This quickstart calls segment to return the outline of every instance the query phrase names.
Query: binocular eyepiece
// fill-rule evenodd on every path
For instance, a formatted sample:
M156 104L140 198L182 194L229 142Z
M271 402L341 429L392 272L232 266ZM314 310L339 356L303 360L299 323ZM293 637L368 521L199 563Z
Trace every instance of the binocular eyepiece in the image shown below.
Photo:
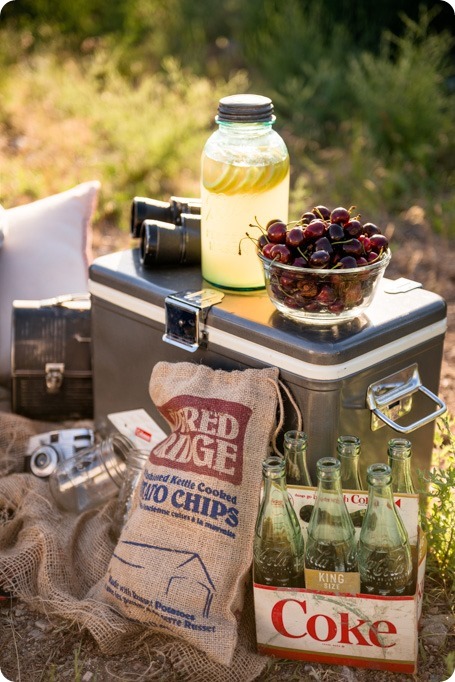
M177 224L181 224L181 214L200 215L201 207L201 203L200 199L172 196L169 202L155 200L144 197L134 197L131 208L131 234L133 238L140 238L141 228L143 222L148 219Z
M140 239L140 256L142 265L146 268L163 265L191 265L201 263L200 200L173 196L169 202L154 200L142 197L135 197L132 202L131 213L131 236Z

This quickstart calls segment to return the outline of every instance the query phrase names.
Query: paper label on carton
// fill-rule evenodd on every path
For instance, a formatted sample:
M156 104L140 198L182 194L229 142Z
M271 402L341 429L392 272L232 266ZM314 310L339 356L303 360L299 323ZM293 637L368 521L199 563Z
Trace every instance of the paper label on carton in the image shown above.
M358 572L344 572L328 571L309 569L305 568L305 585L307 589L330 592L355 594L360 592L360 576Z
M132 410L108 414L108 418L115 428L123 435L133 442L136 447L140 449L151 449L168 436L144 409Z
M418 495L404 494L394 494L396 508L400 515L408 534L409 540L411 545L417 545L418 539L418 510L419 500ZM315 501L316 493L316 488L288 485L289 496L300 522L304 538L306 538L307 527ZM365 491L354 491L346 490L342 492L349 513L354 513L361 510L366 510L368 503L368 493ZM357 539L360 533L360 527L356 527L356 533Z

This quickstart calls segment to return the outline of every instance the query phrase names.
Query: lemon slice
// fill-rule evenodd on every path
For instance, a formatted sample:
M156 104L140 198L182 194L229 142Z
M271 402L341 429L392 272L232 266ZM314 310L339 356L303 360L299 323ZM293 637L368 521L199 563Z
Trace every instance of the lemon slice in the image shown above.
M250 193L252 188L257 181L259 176L262 169L259 167L251 166L253 167L245 167L241 168L239 173L237 185L232 189L233 192L238 193Z
M203 162L203 169L202 174L204 187L211 191L219 191L219 187L224 185L228 180L233 167L227 164L220 163L206 158Z

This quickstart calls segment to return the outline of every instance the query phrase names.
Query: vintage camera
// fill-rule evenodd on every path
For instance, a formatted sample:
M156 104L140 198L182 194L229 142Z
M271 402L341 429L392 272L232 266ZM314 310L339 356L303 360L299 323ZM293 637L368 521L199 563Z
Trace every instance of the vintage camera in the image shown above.
M141 227L140 246L141 263L145 268L163 265L191 265L201 263L201 240L200 215L180 214L181 224L174 224L161 221L148 219L143 222Z
M94 446L94 434L93 430L84 428L77 428L75 429L66 429L48 432L34 436L29 439L25 461L25 471L42 478L49 477L61 461L67 460L75 456L80 450Z
M142 225L145 220L151 220L164 222L178 225L182 225L182 215L195 216L200 216L201 208L201 203L200 199L184 197L172 196L168 202L156 200L145 197L135 197L132 202L131 209L131 221L130 230L133 238L140 238Z

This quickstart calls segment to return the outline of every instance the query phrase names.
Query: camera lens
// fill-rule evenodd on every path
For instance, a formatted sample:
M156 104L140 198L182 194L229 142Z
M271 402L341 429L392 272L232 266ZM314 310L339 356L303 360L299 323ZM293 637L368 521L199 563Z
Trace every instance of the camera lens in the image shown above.
M29 466L31 473L39 477L47 477L54 471L58 464L59 458L57 450L50 445L43 445L38 448L31 454Z
M136 238L140 238L142 223L146 220L151 219L161 221L173 221L173 210L170 203L151 199L144 197L135 197L132 202L131 209L131 224L130 229L132 237Z
M182 224L180 225L159 221L145 220L142 225L141 232L141 262L144 267L150 267L164 265L189 265L199 263L201 256L200 231L200 216L195 215L181 214Z

